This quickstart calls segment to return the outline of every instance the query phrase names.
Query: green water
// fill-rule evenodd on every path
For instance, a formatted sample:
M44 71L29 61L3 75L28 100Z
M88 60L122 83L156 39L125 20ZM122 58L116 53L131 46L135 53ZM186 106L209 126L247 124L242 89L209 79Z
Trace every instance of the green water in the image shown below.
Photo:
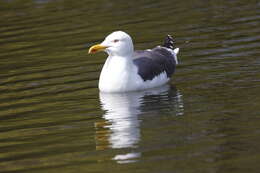
M260 2L255 0L220 1L193 1L189 0L159 1L148 0L128 1L83 0L79 1L65 0L0 0L0 172L13 173L43 172L86 173L101 173L105 172L118 173L124 172L151 173L232 173L259 172L260 154L260 9ZM172 34L176 39L176 43L180 50L179 59L180 63L170 84L160 88L141 92L117 94L101 94L97 88L99 74L106 57L103 53L92 55L87 54L89 46L101 42L105 36L115 30L124 30L133 37L136 49L146 49L161 44L166 34Z

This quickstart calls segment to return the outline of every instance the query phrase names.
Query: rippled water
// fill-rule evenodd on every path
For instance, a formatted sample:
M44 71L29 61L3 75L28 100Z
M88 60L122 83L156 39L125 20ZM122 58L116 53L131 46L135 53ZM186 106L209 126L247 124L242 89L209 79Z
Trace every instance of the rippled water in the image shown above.
M151 1L146 0L132 1L115 0L111 2L103 0L98 1L90 0L73 1L69 0L0 0L0 120L0 172L16 173L31 172L138 172L142 173L199 172L212 172L231 173L258 172L260 159L260 57L260 3L254 0L220 1ZM147 91L117 94L100 94L97 88L99 73L107 55L101 53L91 56L87 54L88 47L103 40L105 36L115 30L123 30L132 35L136 49L150 48L161 43L167 34L173 34L180 49L180 64L173 79L169 85Z

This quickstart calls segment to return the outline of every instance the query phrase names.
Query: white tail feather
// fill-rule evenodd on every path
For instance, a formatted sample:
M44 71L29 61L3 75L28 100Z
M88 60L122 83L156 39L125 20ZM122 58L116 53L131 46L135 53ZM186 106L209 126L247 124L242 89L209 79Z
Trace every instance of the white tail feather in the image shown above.
M179 48L175 48L174 51L175 54L177 55L179 51Z
M174 56L176 64L177 66L178 62L177 55L179 51L179 48L176 48L172 51L174 52Z

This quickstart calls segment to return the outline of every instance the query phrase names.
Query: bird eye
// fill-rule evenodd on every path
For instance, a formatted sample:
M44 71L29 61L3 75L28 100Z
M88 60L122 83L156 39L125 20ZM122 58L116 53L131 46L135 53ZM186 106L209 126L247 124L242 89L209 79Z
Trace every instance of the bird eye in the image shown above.
M115 43L119 41L120 40L116 39L112 41Z

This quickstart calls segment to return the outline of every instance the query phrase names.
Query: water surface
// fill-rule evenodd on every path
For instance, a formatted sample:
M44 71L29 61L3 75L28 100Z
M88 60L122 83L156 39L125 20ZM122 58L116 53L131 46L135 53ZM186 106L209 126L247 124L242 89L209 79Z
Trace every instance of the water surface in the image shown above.
M14 173L33 172L62 172L66 173L79 172L116 172L165 173L212 172L231 173L258 172L260 159L260 122L259 118L260 108L260 3L254 0L220 1L160 1L141 0L137 1L105 1L83 0L79 1L65 0L0 0L0 109L0 172ZM103 53L92 55L87 54L89 46L101 42L105 36L115 30L124 30L133 37L136 49L146 49L161 44L167 34L172 34L176 39L176 45L180 47L179 64L172 81L166 86L146 91L117 94L100 94L97 88L99 74L106 57Z

